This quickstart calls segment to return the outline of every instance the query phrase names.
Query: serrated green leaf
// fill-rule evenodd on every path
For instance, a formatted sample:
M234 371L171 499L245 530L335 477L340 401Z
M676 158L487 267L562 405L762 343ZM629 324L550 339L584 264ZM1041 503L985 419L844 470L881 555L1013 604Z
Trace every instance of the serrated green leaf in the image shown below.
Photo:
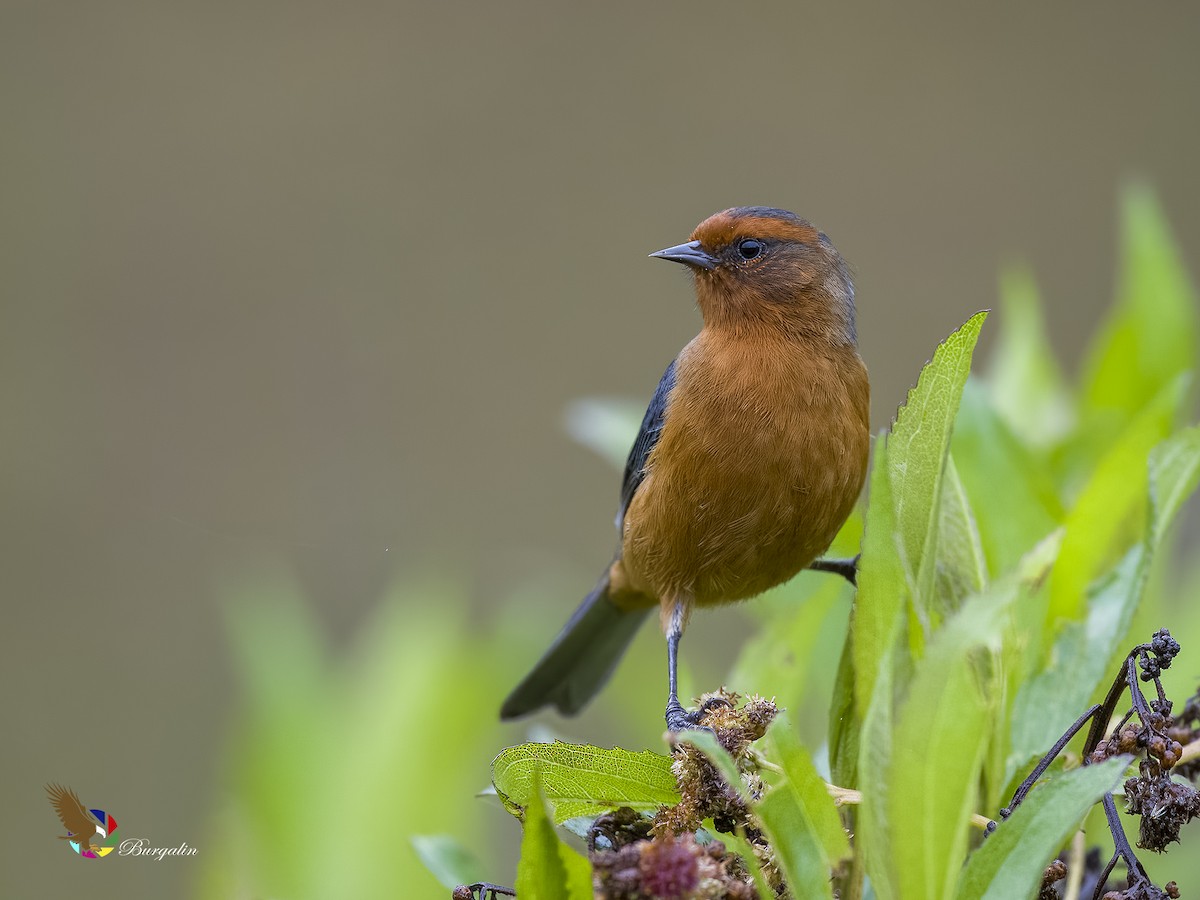
M525 809L524 827L520 859L518 863L515 891L522 900L589 900L593 895L591 867L588 861L560 840L549 817L536 767L530 778L531 798Z
M680 798L670 758L650 751L633 752L617 748L609 749L559 742L549 744L535 743L508 748L495 757L492 765L493 783L500 798L510 812L519 817L535 797L535 775L539 773L544 794L551 807L556 825L576 816L597 815L624 805L640 811L656 810L660 805L678 803Z
M966 597L982 590L987 582L987 567L973 510L951 454L947 458L944 475L945 479L940 507L938 554L936 570L936 598L938 615L943 618L958 608Z
M1008 427L1030 447L1044 447L1054 444L1073 429L1075 415L1073 401L1047 337L1038 292L1031 272L1024 266L1007 269L1001 276L999 330L988 369L987 383L992 403Z
M452 889L461 884L470 884L483 880L485 872L484 867L475 854L454 837L447 835L415 835L410 839L413 847L422 863L438 880L445 888Z
M1062 774L1035 788L1009 819L1000 823L998 827L971 856L962 874L957 896L958 900L1000 900L1034 896L1046 866L1080 824L1089 809L1121 780L1126 766L1126 758L1115 758L1096 765L1078 768Z
M1118 300L1089 353L1083 381L1084 402L1098 428L1106 420L1122 421L1136 414L1183 373L1195 369L1197 356L1197 316L1196 295L1159 204L1147 186L1134 184L1125 190L1122 200L1122 267Z
M941 498L944 479L944 469L961 394L969 373L974 348L988 312L979 312L947 338L936 350L932 360L922 371L916 387L911 391L887 439L887 463L899 550L912 588L915 617L927 633L936 627L935 581ZM929 635L918 632L911 636L919 642Z
M838 772L854 771L864 798L858 817L857 857L865 860L876 894L884 900L898 895L892 872L884 863L892 830L887 804L883 800L892 753L895 694L906 684L914 656L925 639L924 630L935 628L933 594L944 465L961 392L969 373L972 353L987 313L978 313L938 347L898 415L890 437L876 445L853 622L852 665L843 664L840 672L853 671L856 725L840 724L833 749L836 754L857 746L860 755L855 767L835 755L833 762ZM902 656L897 644L910 612L918 627Z

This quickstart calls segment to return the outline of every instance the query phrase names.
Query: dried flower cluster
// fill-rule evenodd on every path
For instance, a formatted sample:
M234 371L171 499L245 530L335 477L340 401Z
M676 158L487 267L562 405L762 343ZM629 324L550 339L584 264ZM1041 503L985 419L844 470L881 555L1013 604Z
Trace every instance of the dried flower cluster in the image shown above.
M1139 848L1162 852L1170 843L1179 841L1180 827L1200 814L1200 795L1193 785L1172 776L1193 777L1197 772L1195 763L1178 764L1184 759L1184 745L1195 740L1200 722L1200 692L1186 703L1178 720L1171 716L1172 701L1168 699L1159 680L1181 649L1166 629L1156 632L1151 641L1133 648L1126 657L1104 703L1090 708L1068 731L1017 790L1010 805L1000 812L1004 818L1013 812L1054 757L1089 720L1092 724L1084 748L1084 764L1094 764L1116 756L1140 757L1138 777L1126 779L1124 790L1128 813L1139 817ZM1165 900L1181 896L1174 881L1160 888L1150 880L1124 833L1112 794L1104 795L1102 802L1116 849L1108 864L1100 868L1098 854L1089 853L1084 875L1094 900ZM1068 867L1057 859L1046 869L1038 900L1055 899ZM1132 706L1106 737L1106 730L1119 701L1128 690ZM1104 891L1117 862L1124 863L1128 874L1125 885ZM1156 695L1147 699L1139 683L1153 684Z
M758 894L741 858L727 850L719 840L700 844L693 835L705 820L711 818L718 832L741 834L749 840L773 887L780 883L771 850L752 820L748 806L698 748L682 742L676 746L673 767L682 796L678 805L662 808L651 821L626 808L597 819L589 836L590 859L593 865L596 895L601 900L757 900ZM746 795L758 799L764 788L758 769L760 758L752 744L763 736L778 711L774 702L753 696L739 707L740 696L724 690L701 698L702 725L711 730L738 765Z

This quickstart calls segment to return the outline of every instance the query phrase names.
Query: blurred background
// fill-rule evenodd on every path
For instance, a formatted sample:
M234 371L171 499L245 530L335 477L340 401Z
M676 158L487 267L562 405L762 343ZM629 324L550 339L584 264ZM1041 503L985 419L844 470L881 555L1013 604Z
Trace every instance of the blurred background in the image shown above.
M874 428L883 428L936 343L977 309L993 306L1000 267L1025 260L1042 286L1052 339L1070 371L1113 292L1118 187L1133 174L1154 184L1191 272L1200 272L1199 18L1185 3L1131 11L1127 3L855 9L848 5L759 4L66 3L8 0L0 5L0 547L3 816L0 870L7 896L401 896L441 896L408 847L408 833L450 832L483 856L489 879L511 882L518 825L475 797L500 746L528 738L531 724L497 725L497 706L608 561L619 478L611 463L568 437L564 413L577 398L604 395L645 404L667 362L700 326L685 275L645 254L685 239L698 220L727 205L764 204L796 209L827 232L856 269L861 350L872 371ZM535 733L661 749L662 640L647 630L602 699L577 721L540 716ZM197 846L187 859L81 861L64 849L41 785L60 780L157 847ZM692 683L707 689L727 674L748 621L742 611L700 617L683 650ZM391 862L399 888L367 880L355 853ZM260 850L273 840L297 848L287 859Z

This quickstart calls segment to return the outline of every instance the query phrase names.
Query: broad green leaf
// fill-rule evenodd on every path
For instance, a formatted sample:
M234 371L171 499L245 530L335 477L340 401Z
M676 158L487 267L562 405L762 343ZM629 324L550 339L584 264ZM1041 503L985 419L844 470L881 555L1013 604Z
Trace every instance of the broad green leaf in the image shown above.
M786 784L771 790L756 807L756 811L773 849L780 869L794 896L808 898L832 898L831 869L817 835L815 827L791 786Z
M861 722L855 707L854 684L854 628L849 628L846 634L832 692L828 718L828 739L829 765L833 782L839 785L851 786L858 784L857 769L860 750L859 741Z
M885 663L890 666L891 653L901 626L908 598L908 584L897 552L895 516L887 462L888 442L880 440L876 442L869 482L869 498L853 613L852 643L855 708L857 720L861 723L872 698L876 682Z
M898 897L951 898L966 851L970 818L978 801L978 783L995 706L995 680L979 671L983 648L998 648L1006 606L994 595L976 597L959 611L935 637L925 658L919 662L905 701L897 716L892 751L886 778L886 803L895 827L888 840L888 859L893 870L890 878Z
M992 403L1009 428L1029 447L1043 447L1054 444L1072 429L1075 415L1072 399L1047 337L1038 292L1031 273L1024 267L1014 267L1004 272L1001 277L999 330L988 369L987 382Z
M1010 430L992 406L988 394L975 379L969 379L965 387L952 441L951 450L959 476L972 503L980 539L991 573L998 575L1011 570L1031 547L1061 524L1064 513L1047 464L1032 454Z
M934 592L941 499L945 463L961 394L970 370L973 351L987 313L979 312L947 338L937 349L930 363L925 366L888 436L887 469L891 489L899 551L913 589L913 611L925 634L918 632L910 636L919 646L936 626Z
M1113 789L1123 776L1128 758L1114 758L1099 764L1078 768L1062 774L1035 788L1009 819L1000 823L998 827L971 856L962 874L957 894L958 900L1004 900L1034 896L1046 866L1081 823L1085 815L1104 794Z
M505 749L492 761L493 783L501 800L510 812L520 818L535 798L535 776L539 774L543 792L552 809L556 825L577 816L596 815L624 805L643 812L655 810L661 805L678 803L680 798L670 758L650 751L633 752L617 748L607 749L590 746L555 742L526 744Z
M451 889L461 884L469 884L482 881L485 873L484 867L475 854L454 837L447 835L416 835L411 838L411 842L420 860L445 888Z
M939 617L945 617L958 608L966 597L982 590L987 583L987 567L973 511L951 454L947 459L941 507L935 593Z
M537 774L535 769L530 780L531 793L530 802L526 805L520 859L518 863L515 891L522 900L588 900L593 894L590 863L560 840L550 819Z
M772 724L767 736L775 758L783 770L785 782L775 787L772 792L785 784L794 792L794 800L803 810L807 820L811 822L822 849L828 868L850 854L850 846L835 803L828 793L828 786L818 773L808 753L800 741L797 733L786 715L781 715Z
M1109 419L1123 420L1134 415L1185 372L1195 369L1197 357L1197 314L1196 295L1166 221L1153 193L1143 185L1131 185L1124 193L1122 207L1122 260L1119 299L1089 353L1083 381L1083 391L1087 408L1099 422Z
M960 396L970 368L971 356L986 314L979 312L938 347L898 415L890 437L876 444L853 621L852 666L843 661L841 672L853 671L856 722L835 730L834 754L856 747L860 750L856 768L836 754L832 761L835 772L853 771L865 798L857 817L856 858L864 860L876 894L884 900L898 895L893 871L884 863L893 826L884 797L892 753L895 692L904 686L913 662L909 651L900 656L899 639L910 611L920 626L905 647L924 642L923 629L935 627L931 615L944 465Z
M929 628L932 605L943 471L960 396L969 372L973 350L987 313L979 312L938 346L898 413L890 434L875 446L854 619L854 666L856 706L861 716L871 701L880 668L891 656L891 650L902 623L902 614L909 597L921 623Z
M876 896L880 900L891 900L902 897L890 845L893 832L889 799L891 762L893 749L895 679L890 659L894 651L888 650L888 665L880 669L874 692L858 737L860 753L857 768L857 785L862 794L862 802L857 811L854 851L856 859L869 877ZM896 828L905 828L907 812L897 816Z
M1183 396L1185 380L1181 378L1170 383L1132 421L1101 459L1066 520L1063 544L1050 582L1051 598L1048 623L1053 626L1059 618L1076 619L1081 617L1089 584L1143 535L1146 525L1147 459L1151 450L1169 434Z

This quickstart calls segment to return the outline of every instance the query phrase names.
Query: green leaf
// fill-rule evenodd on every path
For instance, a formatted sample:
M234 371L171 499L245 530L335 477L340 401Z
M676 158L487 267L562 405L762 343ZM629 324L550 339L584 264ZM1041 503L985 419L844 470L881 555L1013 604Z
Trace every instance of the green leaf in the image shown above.
M1176 513L1200 482L1200 427L1188 428L1158 446L1150 454L1148 468L1151 521L1142 541L1130 550L1111 571L1094 583L1089 592L1085 621L1066 624L1056 639L1050 657L1043 670L1025 683L1017 696L1012 715L1012 760L1019 761L1044 749L1065 729L1101 685L1112 677L1117 659L1124 654L1131 622L1146 590L1151 564Z
M857 785L857 766L860 749L858 742L860 731L859 717L855 708L854 685L854 628L848 628L834 682L828 716L829 765L833 782L839 785Z
M973 511L951 454L947 459L939 525L940 536L936 571L937 585L936 595L939 616L944 617L958 608L966 597L982 590L987 582L987 567Z
M862 802L857 810L855 856L870 877L876 896L881 900L891 900L900 896L895 870L892 864L890 841L893 833L888 796L890 788L890 764L892 759L895 715L895 679L890 661L893 651L888 650L888 665L880 669L873 696L858 738L860 754L857 766L858 786L862 794Z
M536 769L530 780L531 794L530 801L525 808L524 831L517 871L515 891L522 900L586 900L593 895L591 867L588 861L560 840L549 817Z
M1101 459L1066 520L1064 538L1058 562L1051 575L1048 624L1053 625L1058 618L1079 619L1083 611L1088 587L1106 565L1110 565L1144 534L1146 523L1147 459L1151 450L1169 434L1181 403L1186 379L1180 378L1167 385L1130 423Z
M945 464L962 391L970 370L973 351L988 312L980 312L947 338L937 349L931 362L923 369L916 386L910 393L888 438L887 468L894 508L899 551L913 589L914 611L917 619L928 632L937 626L932 617L935 609L934 584L936 571L941 497ZM923 635L913 635L919 642Z
M972 501L981 544L992 573L998 574L1010 571L1026 551L1061 524L1064 512L1047 463L1030 452L1012 432L993 407L988 394L975 379L969 379L965 387L952 441L951 452L966 492Z
M979 312L938 347L899 412L891 434L875 447L852 632L838 678L853 674L855 723L842 722L834 731L832 767L840 773L856 772L865 797L859 820L862 847L855 850L871 860L873 843L885 844L890 830L885 806L870 799L871 790L884 788L881 779L891 754L894 692L901 687L912 664L909 654L897 659L897 645L910 609L922 626L932 629L933 593L944 466L960 395L970 370L971 356L986 314ZM844 759L845 750L858 747L861 755L856 765ZM888 884L872 879L881 897L891 896ZM923 633L909 638L923 644Z
M633 752L617 748L609 749L557 742L551 743L531 743L505 749L492 761L493 783L501 800L510 812L520 818L535 798L535 776L540 775L543 792L551 806L556 824L578 816L595 816L623 805L641 811L654 811L661 805L679 803L680 797L669 757L647 751Z
M1167 222L1150 188L1134 184L1124 192L1122 207L1122 271L1118 301L1090 352L1083 381L1084 402L1098 424L1107 420L1123 421L1137 413L1183 373L1195 369L1197 356L1197 315L1196 296Z
M870 474L869 491L870 499L866 517L856 596L853 611L853 626L847 638L852 654L856 719L861 723L871 702L880 674L890 663L908 599L907 580L897 552L895 516L887 462L888 446L887 441L877 441Z
M448 835L414 835L410 840L420 860L444 887L451 889L461 884L471 884L482 880L486 870L474 853L464 846L455 838Z
M781 872L794 897L810 898L832 898L831 870L813 824L790 784L771 790L755 808L774 852Z
M994 679L985 675L986 657L979 653L980 648L999 649L1005 595L978 596L960 610L935 637L925 658L918 663L906 700L897 717L891 755L886 776L886 804L892 821L901 824L889 834L887 860L876 865L891 865L890 881L897 897L946 898L952 896L966 851L970 818L978 801L978 783L996 704Z
M1046 866L1081 823L1085 815L1104 794L1113 789L1123 776L1128 758L1114 758L1099 764L1078 768L1062 774L1035 788L1009 819L1000 823L998 827L971 856L963 872L957 894L958 900L1007 900L1011 898L1034 896Z
M786 715L781 715L773 723L767 735L775 758L782 768L785 781L773 788L771 794L786 786L792 794L789 800L800 807L821 845L827 870L850 854L850 846L835 803L828 791L828 786L818 773L811 759Z
M1150 456L1150 493L1152 510L1151 539L1155 544L1159 542L1180 508L1200 484L1200 426L1194 426L1180 432L1154 449Z
M992 402L1007 426L1030 447L1045 447L1055 443L1071 431L1075 415L1071 396L1047 337L1038 292L1031 273L1024 267L1014 267L1004 272L1001 278L999 331L988 369L987 381Z

